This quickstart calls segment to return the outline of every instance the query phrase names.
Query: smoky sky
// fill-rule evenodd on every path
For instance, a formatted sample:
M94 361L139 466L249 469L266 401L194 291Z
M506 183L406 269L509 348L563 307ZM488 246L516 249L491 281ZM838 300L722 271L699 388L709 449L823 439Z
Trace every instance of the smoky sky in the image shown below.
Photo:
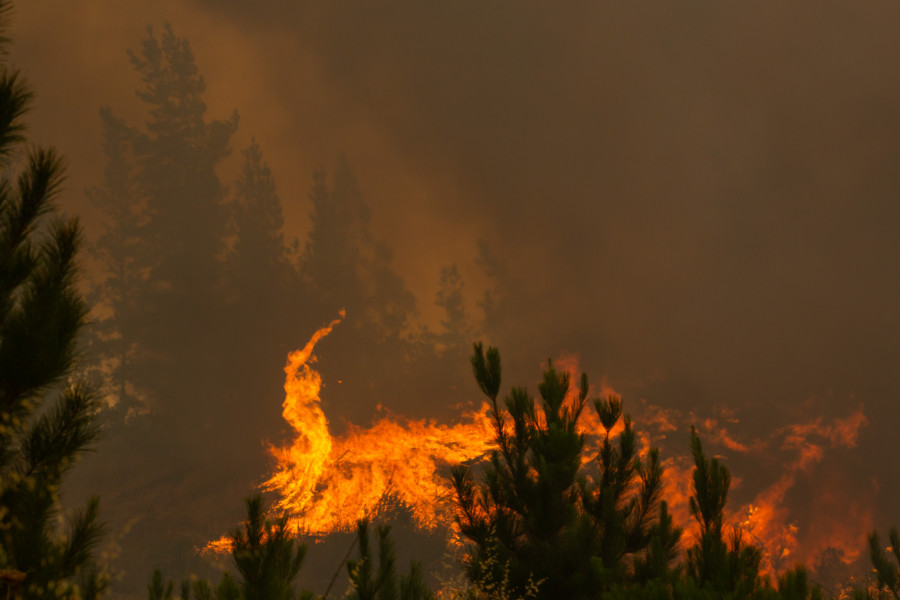
M517 345L500 351L531 380L546 357L577 353L581 367L623 391L687 411L707 405L740 407L743 421L762 433L803 414L845 414L862 404L869 419L858 449L867 458L883 451L897 423L900 283L900 133L899 6L893 2L654 2L632 3L443 2L167 1L154 3L102 0L17 3L12 61L24 69L38 96L30 121L35 143L56 144L69 160L65 210L83 215L89 236L99 227L82 193L103 175L98 109L107 105L129 120L141 118L126 50L137 49L148 24L159 30L166 21L192 42L213 118L240 113L239 146L256 137L273 171L286 216L286 236L303 239L309 227L308 190L315 167L332 168L340 152L352 163L372 214L375 235L393 246L395 266L415 295L421 321L434 321L433 301L441 265L459 264L472 310L487 281L475 262L480 240L505 263L517 294L513 310ZM845 486L878 479L880 522L897 521L897 475L886 465L848 466L837 479Z

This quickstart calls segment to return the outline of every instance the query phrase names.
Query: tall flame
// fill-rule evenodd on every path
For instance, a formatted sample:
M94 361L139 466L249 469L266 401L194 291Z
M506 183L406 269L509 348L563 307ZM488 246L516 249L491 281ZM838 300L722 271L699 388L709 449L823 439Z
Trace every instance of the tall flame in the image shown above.
M352 424L341 437L332 436L319 397L323 380L312 367L314 346L344 318L343 310L338 318L316 332L303 349L290 352L285 368L283 415L296 434L289 446L269 448L278 466L261 488L281 495L274 508L288 515L291 527L299 532L319 536L352 529L359 518L374 516L394 500L407 506L417 526L427 529L453 524L452 504L445 501L452 492L445 470L448 466L482 460L494 447L495 433L487 402L476 411L463 415L463 422L450 426L423 420L397 420L386 416L367 429ZM865 533L872 527L872 514L865 502L841 497L836 489L816 489L823 511L847 513L851 520L818 519L815 532L805 531L791 517L787 497L801 475L822 461L826 448L855 447L859 430L868 422L861 408L842 419L818 419L777 429L768 438L743 441L731 434L718 418L700 419L642 401L639 435L643 453L673 432L684 431L688 425L699 421L701 436L713 446L749 456L786 452L794 454L770 485L755 495L752 501L730 511L726 518L764 552L763 570L771 575L800 561L812 566L817 557L836 556L847 565L859 555ZM688 507L692 484L693 463L687 455L665 458L664 496L675 519L686 531L682 544L688 547L697 531ZM585 435L585 463L595 458L604 430L590 406L582 414L577 430ZM568 356L555 362L577 382L577 357ZM220 551L230 549L227 537L206 545L209 550ZM722 422L738 423L731 412L721 411ZM616 393L603 382L600 387L600 396ZM741 477L733 477L734 488L740 487ZM616 436L621 429L621 423L609 434ZM574 388L567 402L574 402Z
M417 525L429 529L453 522L444 500L452 490L440 468L481 458L493 447L493 434L486 403L480 410L467 414L463 423L451 426L437 424L424 420L401 423L385 417L367 429L353 426L339 439L332 436L320 402L321 377L310 365L315 359L312 353L316 343L330 332L340 319L317 331L303 349L290 353L285 368L283 415L297 434L290 446L270 448L277 461L277 470L263 485L263 489L279 491L281 497L275 506L290 515L290 523L296 530L315 535L352 529L358 519L371 516L391 498L408 506Z

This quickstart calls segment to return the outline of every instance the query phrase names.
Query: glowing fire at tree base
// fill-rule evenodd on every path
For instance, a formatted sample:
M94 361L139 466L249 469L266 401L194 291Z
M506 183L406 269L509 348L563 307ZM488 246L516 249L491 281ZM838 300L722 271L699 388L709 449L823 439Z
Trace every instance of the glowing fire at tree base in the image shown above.
M398 421L385 417L367 429L353 425L339 438L332 437L319 395L322 383L320 375L312 367L314 346L345 317L343 310L339 318L317 331L303 348L290 353L285 367L283 416L297 434L289 446L269 448L277 463L275 473L261 485L263 490L278 492L279 498L273 508L288 515L290 527L299 534L318 536L354 530L359 519L377 517L381 510L397 503L407 506L416 525L425 530L453 526L452 488L445 472L449 466L484 459L496 447L488 403L465 415L462 423L450 426L425 421ZM825 446L854 448L859 429L867 423L861 408L845 418L826 422L821 419L780 428L769 441L757 440L749 445L736 441L714 420L706 419L700 432L735 453L759 452L780 442L780 450L797 451L798 459L787 462L780 478L758 494L752 503L729 512L729 520L750 536L749 542L760 545L764 553L764 570L770 575L798 559L810 563L825 548L838 548L845 563L856 558L865 528L851 534L842 530L802 544L784 502L786 493L794 484L798 474L820 461ZM681 544L691 544L693 531L687 508L692 468L684 456L665 459L665 496L679 525L688 527ZM661 438L680 428L677 422L689 420L674 412L651 406L647 425ZM586 435L585 462L590 464L596 455L594 440L604 432L596 417L587 412L579 422L579 430ZM230 541L224 537L205 546L209 552L230 551ZM578 362L568 356L559 362L575 378ZM870 527L871 512L856 506L853 512ZM651 446L651 435L640 433L644 453ZM796 552L805 545L807 552Z

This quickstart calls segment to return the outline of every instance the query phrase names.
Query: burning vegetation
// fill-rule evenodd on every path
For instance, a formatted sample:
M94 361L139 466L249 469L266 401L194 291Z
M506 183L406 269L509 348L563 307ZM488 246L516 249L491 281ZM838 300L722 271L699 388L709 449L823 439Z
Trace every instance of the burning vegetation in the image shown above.
M483 458L494 445L485 407L468 415L463 423L447 426L421 421L402 422L385 417L368 429L353 427L342 437L334 438L329 431L327 419L320 404L321 377L311 366L315 344L340 321L336 320L313 336L303 349L290 353L285 368L283 415L297 435L289 446L270 448L277 461L277 470L263 485L263 489L277 492L280 497L275 507L286 512L295 531L318 536L354 529L359 520L376 516L386 503L397 501L409 507L418 526L429 529L452 523L452 513L449 509L450 484L441 472L441 468Z
M508 309L516 297L523 306L545 306L480 242L476 260L486 280L482 322L471 315L457 266L442 266L436 304L446 316L440 330L412 333L415 298L391 263L393 250L374 236L369 211L348 161L342 159L330 181L321 169L313 174L311 228L306 244L284 238L284 216L271 172L255 139L241 153L242 169L232 182L219 181L239 119L209 120L201 97L205 88L188 43L167 24L158 35L151 30L130 61L146 87L137 94L150 110L146 127L132 126L107 109L101 111L107 168L103 184L87 194L108 222L93 251L102 272L92 288L100 303L89 344L104 389L68 380L76 371L77 339L88 312L76 282L80 227L69 219L50 220L62 165L55 152L25 148L22 117L32 97L17 71L5 63L8 40L0 34L0 154L0 256L3 295L0 333L0 593L9 598L97 598L114 578L97 551L104 530L96 498L67 520L59 508L64 475L101 432L118 431L120 445L163 470L176 463L191 477L215 464L233 481L263 472L258 464L241 471L201 434L232 440L237 429L255 444L268 429L246 397L279 397L254 387L277 357L245 352L250 345L282 354L286 319L299 309L314 323L344 302L365 320L341 357L362 382L400 357L417 356L398 386L379 389L380 399L398 393L414 400L440 376L456 381L439 360L464 351L470 339L545 319L541 313ZM525 388L514 388L501 400L500 352L476 344L471 366L487 401L446 424L388 414L369 426L349 424L340 435L332 431L321 401L322 378L315 368L314 348L344 317L343 313L287 358L282 415L294 436L268 449L275 466L246 504L247 520L207 548L231 557L237 576L226 573L217 587L198 577L181 584L181 600L290 600L315 594L296 590L307 548L300 541L355 533L356 559L344 558L351 598L727 598L900 597L900 534L891 529L887 549L876 534L871 494L847 495L835 481L816 477L831 456L855 448L869 418L860 405L835 417L782 421L752 440L734 432L738 417L726 411L700 415L641 402L633 423L618 394L608 386L592 387L572 356L548 363L535 399ZM108 478L122 493L107 505L146 527L135 552L158 559L147 531L170 533L209 507L191 487L173 501L174 481L126 462L120 452L118 468L140 481ZM429 582L421 564L399 574L389 522L393 506L404 506L417 529L448 532L452 551L463 567L456 581ZM812 584L867 558L875 574L852 589ZM149 600L172 600L176 587L157 570L149 587ZM133 510L120 499L142 496L155 512ZM206 466L180 464L200 453L211 457ZM119 429L97 424L117 410ZM0 0L0 33L12 6ZM177 531L192 544L210 535ZM621 269L655 272L648 261ZM798 510L797 495L810 497L808 512ZM362 360L390 346L378 363ZM178 506L186 520L172 520L170 506ZM753 461L754 470L725 468ZM137 420L153 417L153 426L141 428ZM562 308L582 316L576 302ZM55 400L46 392L63 387Z
M821 460L827 448L853 447L866 420L860 408L844 419L818 420L779 428L771 440L738 441L715 419L703 420L700 433L731 451L750 454L773 447L796 454L773 483L735 510L727 506L732 477L718 457L707 458L696 429L691 428L692 456L663 458L650 441L682 428L685 418L670 410L645 405L649 429L638 433L617 394L605 384L596 396L583 373L575 387L577 360L561 359L562 371L549 362L536 400L523 388L514 388L500 405L500 353L476 344L472 362L475 378L489 400L454 426L384 417L368 429L353 426L341 437L332 436L320 402L321 377L313 367L315 345L345 317L340 317L316 332L302 349L290 353L285 368L283 415L296 434L290 445L270 448L278 467L260 487L277 495L272 512L281 516L282 531L319 538L358 527L362 553L368 553L368 522L381 519L390 505L405 505L420 529L448 528L466 566L470 592L489 597L499 589L508 597L570 598L591 597L591 590L614 594L627 590L680 589L682 594L707 593L745 597L802 591L801 597L823 593L811 583L806 565L830 553L845 565L857 560L866 535L838 526L824 526L818 535L804 535L786 507L785 497L801 475ZM210 550L235 552L233 535L208 544ZM391 545L389 528L379 530L383 553Z

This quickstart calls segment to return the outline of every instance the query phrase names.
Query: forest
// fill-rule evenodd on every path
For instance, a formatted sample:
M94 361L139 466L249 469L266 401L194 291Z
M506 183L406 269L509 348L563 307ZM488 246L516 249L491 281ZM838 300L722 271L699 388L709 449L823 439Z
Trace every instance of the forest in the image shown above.
M189 43L169 23L148 33L126 57L142 85L136 92L147 120L132 124L112 107L98 107L105 167L102 179L83 193L103 220L98 237L88 240L78 219L59 209L67 162L56 150L30 144L27 123L36 92L9 58L13 5L0 0L0 169L0 585L6 598L149 598L153 600L285 600L337 596L365 599L812 598L900 598L900 534L892 527L884 539L861 523L856 535L867 542L856 560L834 545L800 555L793 524L785 522L780 538L767 537L751 503L743 519L734 505L733 473L710 443L747 453L699 412L682 415L677 425L662 422L660 409L589 380L567 357L545 361L535 394L518 381L536 376L517 364L557 350L534 347L516 308L535 299L531 284L509 268L509 253L487 237L476 242L480 287L466 286L461 268L450 260L435 273L434 322L422 323L416 298L395 266L394 250L373 227L373 212L348 156L338 156L332 169L311 168L306 199L282 199L260 142L234 149L239 114L214 119L207 110L206 85ZM867 417L853 410L849 416L785 428L785 448L816 464L823 449L852 449ZM418 482L396 468L381 472L356 454L380 435L405 443L391 426L443 437L439 449L412 446L396 460L432 469ZM371 497L338 523L336 505L316 505L333 519L317 529L297 511L334 489L353 465L380 480ZM288 456L283 437L310 454L318 422L336 475L307 481L294 471L319 467ZM303 202L312 224L304 240L285 235L285 201ZM466 385L481 393L484 404L459 406ZM316 362L312 349L320 341L337 361ZM315 389L291 405L291 382ZM409 491L419 485L432 495L431 504ZM261 482L276 461L282 473ZM279 368L289 356L283 389ZM807 463L797 463L789 488ZM289 482L309 486L289 493Z

